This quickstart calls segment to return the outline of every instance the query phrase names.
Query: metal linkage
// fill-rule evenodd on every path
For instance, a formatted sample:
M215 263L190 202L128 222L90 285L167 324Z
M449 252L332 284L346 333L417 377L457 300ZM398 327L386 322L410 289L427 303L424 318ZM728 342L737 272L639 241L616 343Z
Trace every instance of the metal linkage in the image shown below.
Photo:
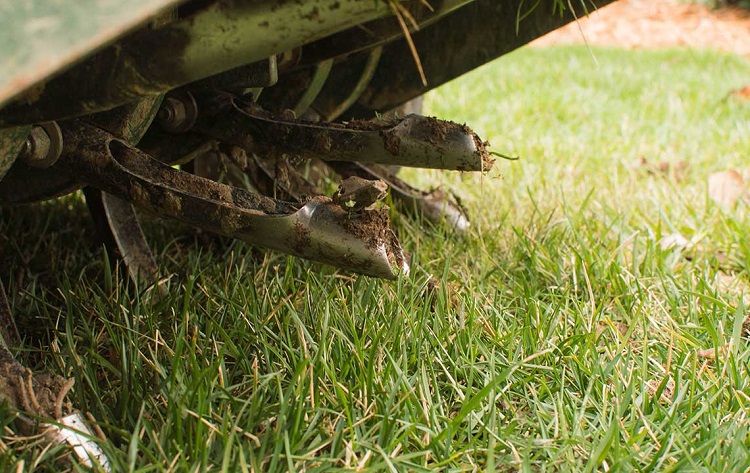
M207 119L198 118L196 130L220 140L262 153L287 153L307 158L317 158L327 161L357 162L465 171L488 171L492 166L493 161L486 149L486 144L469 127L448 121L416 115L412 115L399 119L385 119L381 121L354 121L344 124L322 123L276 117L252 104L241 106L235 105Z
M65 148L57 166L60 170L77 175L88 184L160 215L177 219L209 231L240 239L254 244L372 276L392 279L409 269L407 261L389 225L387 209L371 210L352 215L326 197L316 197L304 204L294 204L265 197L176 170L156 161L137 149L127 145L106 132L80 121L72 120L63 125Z
M262 157L254 153L249 153L241 147L231 146L227 156L237 167L250 177L255 187L263 194L286 200L301 202L308 198L322 193L314 184L310 182L293 166L289 162L285 156L269 157Z
M109 258L113 266L120 262L138 289L151 288L159 292L163 289L160 285L158 267L141 227L135 208L129 203L93 187L84 187L83 191L97 232L107 248ZM162 103L163 96L144 99L109 111L97 114L86 118L87 122L110 133L128 143L133 144L139 142L159 111L168 110L173 103ZM182 110L182 122L190 119L190 107ZM154 293L154 291L143 292L144 297ZM171 125L179 125L173 121ZM182 126L190 126L188 122Z
M557 14L551 14L551 6L527 9L527 0L475 0L413 33L410 38L401 38L385 45L379 66L366 89L352 108L347 111L347 116L364 117L371 116L376 112L390 110L517 48L539 37L612 2L614 0L594 0L583 2L571 2ZM328 85L318 98L318 102L337 103L344 99L348 93L349 82L338 82L331 77ZM404 67L413 61L409 43L413 44L420 56L423 71L428 80L428 85L423 84L421 75L415 67ZM313 55L312 60L319 60L329 55ZM529 12L520 19L518 11ZM328 111L322 110L324 116Z

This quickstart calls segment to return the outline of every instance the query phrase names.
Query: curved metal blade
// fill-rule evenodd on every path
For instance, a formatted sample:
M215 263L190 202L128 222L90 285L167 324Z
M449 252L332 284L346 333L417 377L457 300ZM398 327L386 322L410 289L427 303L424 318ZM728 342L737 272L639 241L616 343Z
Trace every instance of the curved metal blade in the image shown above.
M280 201L179 171L156 161L144 153L123 143L108 133L83 122L71 120L63 128L65 148L56 168L78 176L88 184L163 216L174 218L207 230L246 241L250 243L372 276L393 279L410 268L389 225L387 209L370 210L352 215L326 197L317 197L302 205Z
M119 256L124 264L132 281L141 287L152 285L158 281L158 267L143 232L134 207L128 202L94 188L86 187L84 193L92 218L99 233L113 256Z
M196 125L199 131L209 136L263 153L281 152L328 161L342 161L466 171L487 171L491 169L493 161L486 149L487 145L467 126L444 120L412 114L404 118L350 122L345 124L313 122L276 117L252 104L232 107L215 116L208 116Z

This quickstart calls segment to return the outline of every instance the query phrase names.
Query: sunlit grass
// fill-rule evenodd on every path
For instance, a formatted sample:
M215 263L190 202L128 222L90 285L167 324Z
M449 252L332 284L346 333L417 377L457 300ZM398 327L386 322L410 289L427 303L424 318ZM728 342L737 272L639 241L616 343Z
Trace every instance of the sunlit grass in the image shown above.
M684 51L626 52L577 47L521 50L446 86L427 98L428 113L470 124L501 153L521 157L515 162L497 161L496 170L484 177L411 170L405 176L426 187L440 183L454 189L474 216L472 233L461 239L393 215L396 230L415 261L413 274L394 283L353 276L276 254L255 252L242 243L198 237L173 224L153 222L146 226L165 274L176 274L164 299L141 300L105 263L107 258L91 243L83 203L74 199L29 209L2 209L0 263L19 323L29 334L20 358L31 365L76 378L72 402L91 411L109 437L102 444L119 471L328 471L332 470L409 471L687 470L736 471L748 464L749 349L739 335L746 312L741 303L748 281L747 207L723 210L707 200L705 182L711 171L729 168L744 169L749 150L750 106L726 95L750 79L750 66L734 56ZM61 450L28 441L14 441L7 430L0 471L39 461L51 471ZM646 173L639 159L689 163L683 180ZM659 247L660 238L678 232L696 244L687 252ZM430 276L443 281L432 308L424 293ZM699 351L714 349L718 359L699 356ZM40 340L53 350L40 353Z

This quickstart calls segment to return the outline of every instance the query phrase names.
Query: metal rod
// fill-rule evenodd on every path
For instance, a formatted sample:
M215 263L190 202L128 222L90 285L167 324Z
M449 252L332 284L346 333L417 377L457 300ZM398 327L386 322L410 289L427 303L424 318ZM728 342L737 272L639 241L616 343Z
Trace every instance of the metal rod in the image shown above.
M346 110L352 106L365 90L373 76L379 63L383 48L380 46L377 46L369 53L368 58L357 83L350 94L330 112L325 116L325 120L331 122L335 120L343 114Z
M142 230L136 211L131 204L111 195L91 187L84 188L85 198L96 227L109 251L118 253L116 255L110 254L111 257L119 256L124 264L130 278L140 288L148 287L158 281L158 267Z
M318 64L311 80L304 93L294 108L295 116L300 117L307 111L318 95L323 88L333 66L333 59L329 59Z

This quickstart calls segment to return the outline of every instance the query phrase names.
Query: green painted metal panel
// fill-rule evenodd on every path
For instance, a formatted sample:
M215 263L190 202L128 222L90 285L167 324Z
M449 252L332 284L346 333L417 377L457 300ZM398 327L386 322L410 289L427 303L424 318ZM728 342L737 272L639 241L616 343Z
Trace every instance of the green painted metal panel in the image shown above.
M0 0L0 105L46 78L58 72L135 27L145 23L156 14L180 2L180 0Z

